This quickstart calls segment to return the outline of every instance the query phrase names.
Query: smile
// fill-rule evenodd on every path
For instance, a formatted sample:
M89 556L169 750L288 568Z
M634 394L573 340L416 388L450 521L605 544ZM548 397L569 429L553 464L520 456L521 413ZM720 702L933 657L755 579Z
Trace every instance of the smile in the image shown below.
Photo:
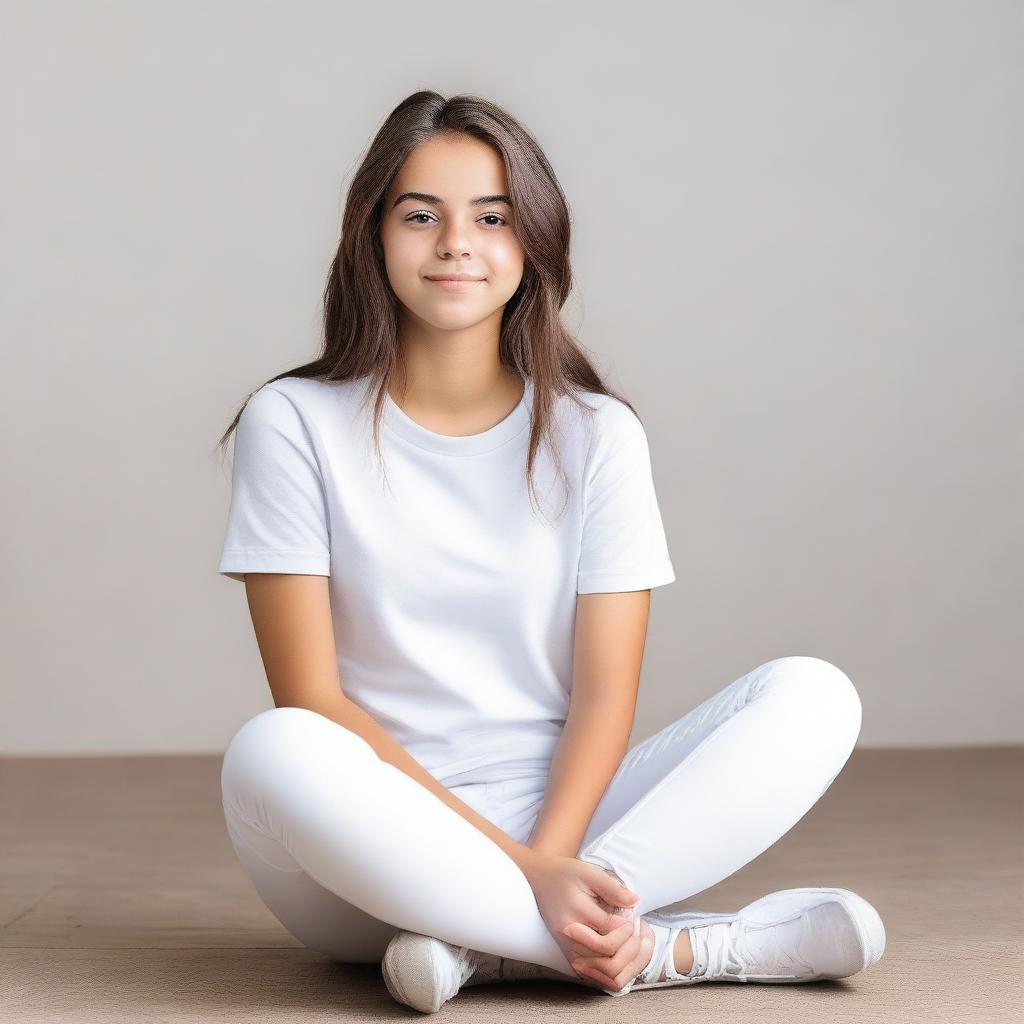
M451 291L461 291L468 290L482 283L484 279L474 280L438 280L426 278L429 284L430 283Z

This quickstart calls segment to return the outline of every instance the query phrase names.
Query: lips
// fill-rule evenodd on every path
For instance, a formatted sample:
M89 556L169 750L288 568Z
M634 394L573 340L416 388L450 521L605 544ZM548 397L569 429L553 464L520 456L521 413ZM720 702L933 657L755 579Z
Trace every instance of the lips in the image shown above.
M445 278L427 278L428 282L432 283L445 290L454 291L467 291L473 288L485 279L463 278L455 278L447 277Z

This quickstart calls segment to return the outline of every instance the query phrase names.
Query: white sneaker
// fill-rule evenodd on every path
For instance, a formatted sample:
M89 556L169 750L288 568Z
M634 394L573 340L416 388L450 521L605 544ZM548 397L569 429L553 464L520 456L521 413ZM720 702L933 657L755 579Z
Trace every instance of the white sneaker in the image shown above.
M654 930L656 942L651 961L642 973L617 992L602 988L608 995L621 996L632 990L711 981L790 983L850 977L880 960L886 940L884 925L874 906L848 889L807 887L782 890L761 897L732 914L677 911L656 911L643 915ZM689 928L694 965L686 975L675 970L672 956L677 935L683 927Z
M388 991L395 1000L425 1013L435 1012L465 986L504 981L543 978L573 981L572 977L541 965L507 958L453 945L437 938L401 929L389 942L381 962L383 978Z

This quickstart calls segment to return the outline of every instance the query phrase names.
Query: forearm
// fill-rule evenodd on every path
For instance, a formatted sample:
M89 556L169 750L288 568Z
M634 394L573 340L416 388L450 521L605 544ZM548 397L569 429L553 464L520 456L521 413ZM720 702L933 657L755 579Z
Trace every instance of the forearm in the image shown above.
M576 857L593 814L627 751L635 707L635 702L617 699L592 700L585 704L571 708L553 756L543 807L528 843L534 851Z
M454 795L439 782L396 740L367 712L340 694L338 699L324 705L310 708L361 736L374 750L381 759L393 765L418 782L496 843L526 874L537 854L528 845L518 842L497 826Z

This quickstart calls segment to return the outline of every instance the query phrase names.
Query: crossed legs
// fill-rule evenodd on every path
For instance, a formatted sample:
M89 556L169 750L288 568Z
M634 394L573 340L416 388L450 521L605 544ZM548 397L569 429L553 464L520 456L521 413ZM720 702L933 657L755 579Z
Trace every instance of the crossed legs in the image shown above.
M238 730L223 757L222 792L227 827L235 849L265 904L294 936L309 947L345 962L378 962L397 928L432 935L452 944L547 966L579 981L544 923L524 874L499 847L413 779L380 757L361 737L324 716L301 708L274 708L253 717ZM853 684L839 668L815 657L795 656L766 661L628 752L593 815L578 856L616 873L641 898L635 912L642 914L693 896L735 872L778 840L812 807L848 761L861 727L861 704Z

